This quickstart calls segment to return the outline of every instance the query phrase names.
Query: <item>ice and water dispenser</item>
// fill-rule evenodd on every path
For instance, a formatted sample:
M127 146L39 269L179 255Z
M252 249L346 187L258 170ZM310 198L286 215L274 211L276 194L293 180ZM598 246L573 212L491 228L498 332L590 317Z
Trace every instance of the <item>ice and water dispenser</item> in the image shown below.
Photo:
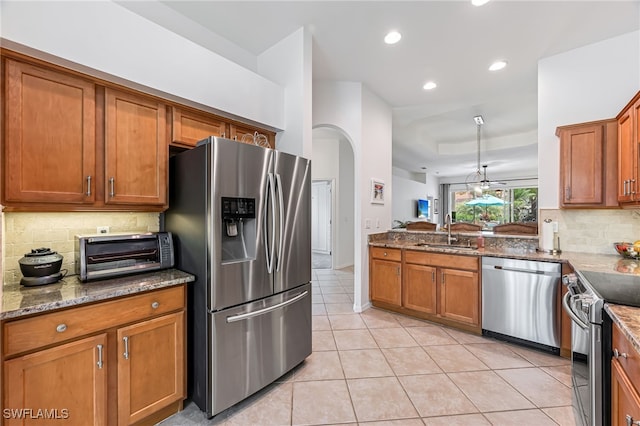
M222 211L222 262L244 261L245 260L255 259L256 245L256 200L253 198L242 198L222 197L221 201Z

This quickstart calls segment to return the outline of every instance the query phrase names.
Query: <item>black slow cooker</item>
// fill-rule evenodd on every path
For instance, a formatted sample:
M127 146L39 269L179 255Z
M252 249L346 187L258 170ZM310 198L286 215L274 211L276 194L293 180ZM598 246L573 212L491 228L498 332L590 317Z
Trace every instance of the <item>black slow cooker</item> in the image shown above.
M25 254L19 261L19 265L23 276L20 283L26 286L32 286L53 283L58 281L64 276L60 271L63 259L63 256L48 248L42 248L32 249L30 253Z

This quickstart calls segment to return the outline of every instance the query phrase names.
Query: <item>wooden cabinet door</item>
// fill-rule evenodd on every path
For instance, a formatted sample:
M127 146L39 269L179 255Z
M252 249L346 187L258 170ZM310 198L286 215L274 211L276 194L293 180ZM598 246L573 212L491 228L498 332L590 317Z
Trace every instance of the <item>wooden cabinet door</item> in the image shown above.
M440 305L439 309L442 317L457 321L474 325L479 325L479 312L480 300L478 274L479 273L475 272L443 268L439 270L440 275L439 278L441 287L440 296Z
M634 141L633 108L630 108L625 114L619 117L618 123L618 201L622 203L625 202L631 202L635 200L635 195L638 163L636 158L638 154L637 146L637 142Z
M401 266L400 262L395 262L376 259L371 259L370 282L370 297L372 301L382 302L400 307L402 302L401 295L402 278L401 275Z
M611 365L611 422L612 426L625 426L629 424L637 424L634 422L640 422L640 396L627 376L618 361L614 359Z
M3 385L4 409L9 410L10 418L5 418L5 425L43 424L57 423L71 426L106 425L107 419L107 379L106 346L107 338L106 334L98 335L30 354L4 362L4 381ZM47 416L31 420L30 416ZM39 409L45 409L50 411L38 413ZM32 412L19 411L26 408ZM18 419L21 412L24 418Z
M148 416L172 403L185 399L184 312L181 311L122 328L117 330L118 348L118 425L131 424Z
M436 314L437 304L436 287L436 278L437 268L429 266L410 264L405 264L403 274L404 281L402 293L403 306L410 309L430 314Z
M95 199L96 156L95 149L95 85L83 79L7 59L5 64L5 110L6 116L4 146L4 202L73 203L93 203Z
M166 136L166 118L165 105L152 99L106 88L105 93L106 112L105 124L105 204L166 205L168 146Z
M191 147L195 147L197 142L210 136L226 137L228 133L227 128L227 123L221 120L203 114L199 114L174 107L172 109L172 143Z
M231 139L250 144L253 144L254 138L254 134L257 132L262 135L266 137L268 143L268 147L275 148L275 134L270 132L255 128L236 125L237 124L230 124L229 128L230 130L230 134L229 138Z
M561 154L561 173L562 191L561 198L562 204L592 204L597 205L603 203L603 172L604 148L603 129L601 124L581 127L565 129L560 132Z

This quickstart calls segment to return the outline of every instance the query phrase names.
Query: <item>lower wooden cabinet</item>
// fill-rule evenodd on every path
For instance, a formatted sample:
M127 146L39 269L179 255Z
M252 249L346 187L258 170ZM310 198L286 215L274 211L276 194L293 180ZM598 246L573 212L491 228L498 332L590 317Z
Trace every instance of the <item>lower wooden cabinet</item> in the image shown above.
M117 331L119 354L123 354L118 360L118 400L119 424L132 424L150 415L169 404L184 399L184 312L178 312L122 328Z
M640 352L637 351L615 323L612 331L612 347L613 357L611 363L611 426L640 425Z
M370 299L375 302L380 302L394 306L400 307L402 303L402 296L401 254L400 249L390 249L372 248L370 251Z
M3 382L4 408L3 414L5 425L38 424L39 419L43 424L56 419L63 425L107 425L107 367L106 358L107 334L103 334L86 338L40 351L4 362L4 378Z
M403 288L403 307L428 314L437 314L437 268L429 266L410 264L405 264L404 269L405 282Z
M441 282L440 299L440 306L439 313L443 318L480 327L480 292L478 275L477 271L470 271L442 268L439 272Z
M3 323L3 376L2 385L4 425L31 424L33 416L57 416L64 425L113 425L154 424L181 409L185 394L185 289L182 285L82 307L46 313L36 316ZM22 344L7 345L14 337L31 332L36 335L68 336L67 340L37 340L39 346ZM98 331L94 324L99 324L103 327Z
M481 333L480 314L480 299L479 258L475 256L469 256L390 248L370 247L370 297L373 305L379 307L450 325L477 333Z

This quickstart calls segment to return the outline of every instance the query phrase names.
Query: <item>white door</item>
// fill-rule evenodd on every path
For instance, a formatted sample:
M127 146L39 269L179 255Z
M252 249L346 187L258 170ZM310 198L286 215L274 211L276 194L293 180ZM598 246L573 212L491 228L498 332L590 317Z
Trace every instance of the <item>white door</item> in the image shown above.
M320 181L312 181L312 251L327 254L331 254L332 197L331 194L331 181L325 180Z

